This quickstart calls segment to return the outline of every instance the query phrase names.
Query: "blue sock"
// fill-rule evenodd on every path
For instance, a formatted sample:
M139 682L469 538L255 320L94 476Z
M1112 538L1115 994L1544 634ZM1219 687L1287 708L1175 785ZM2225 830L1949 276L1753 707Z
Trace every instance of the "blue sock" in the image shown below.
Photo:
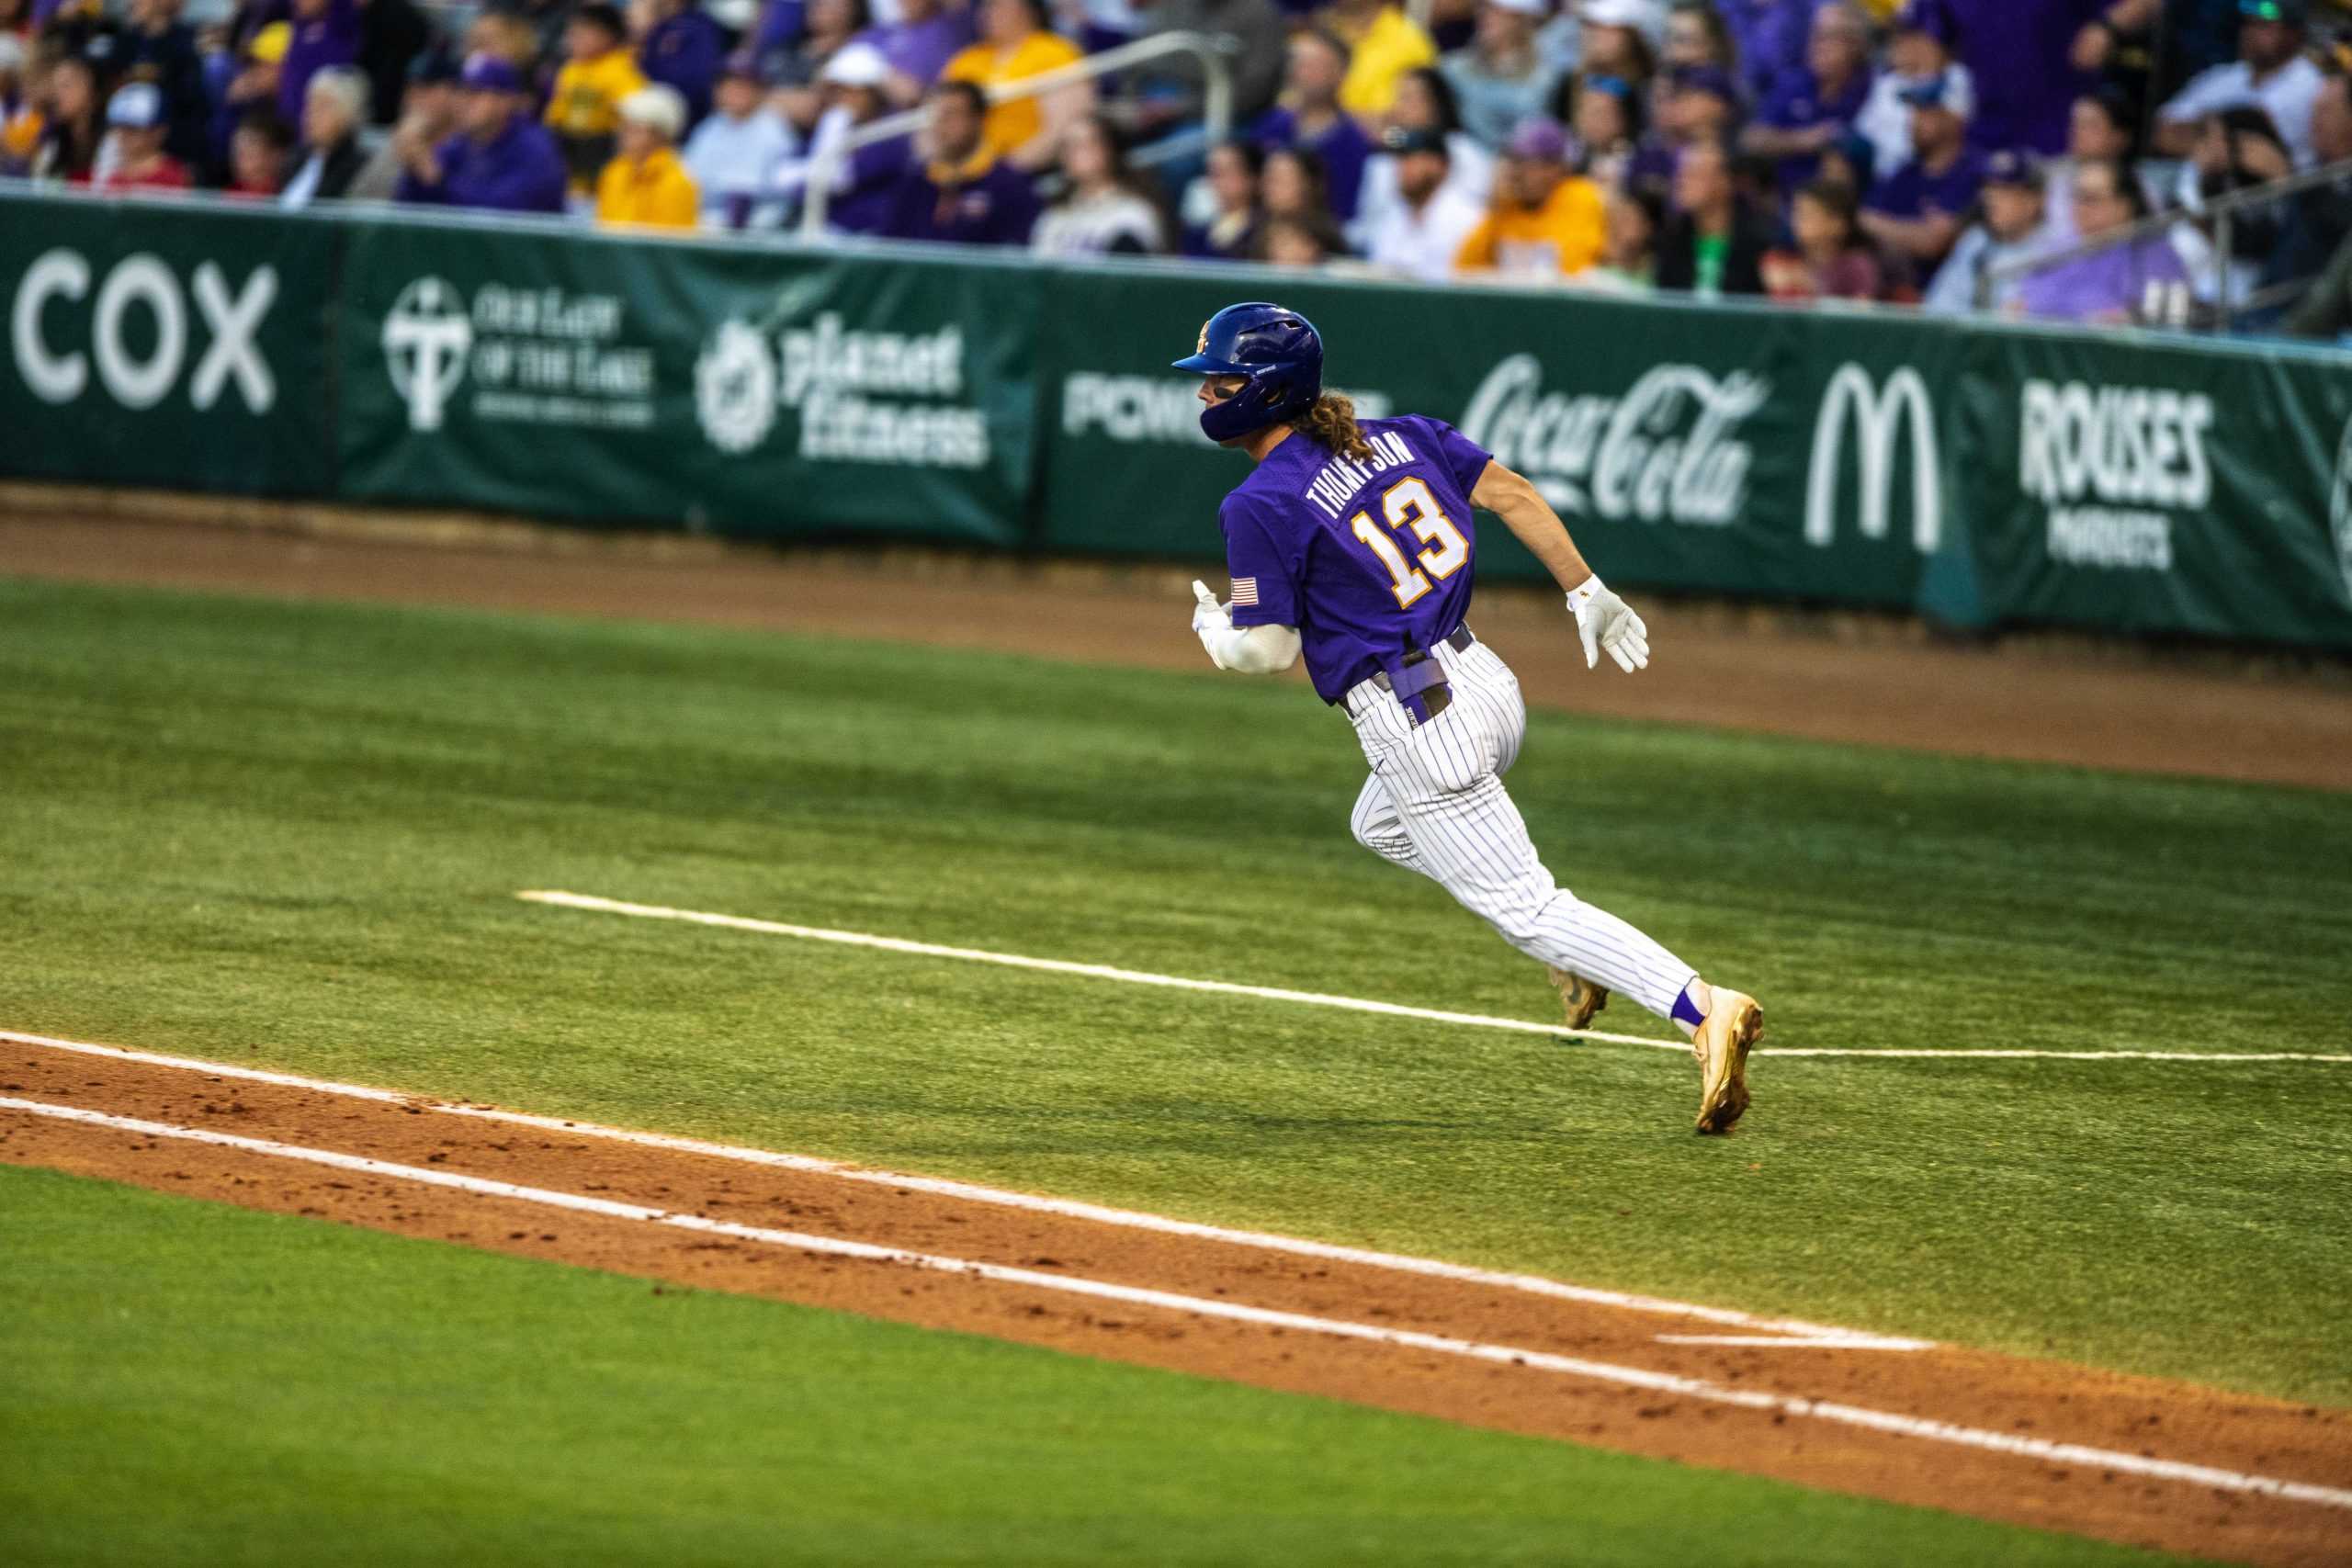
M1693 1001L1690 986L1686 986L1678 996L1671 1011L1670 1017L1673 1021L1689 1025L1694 1029L1703 1022L1704 1017Z

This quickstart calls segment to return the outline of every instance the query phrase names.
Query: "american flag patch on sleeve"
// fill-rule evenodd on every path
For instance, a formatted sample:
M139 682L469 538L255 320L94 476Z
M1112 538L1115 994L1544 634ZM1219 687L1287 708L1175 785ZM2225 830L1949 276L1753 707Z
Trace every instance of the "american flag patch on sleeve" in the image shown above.
M1232 579L1230 602L1235 606L1253 606L1259 604L1258 583L1254 577Z

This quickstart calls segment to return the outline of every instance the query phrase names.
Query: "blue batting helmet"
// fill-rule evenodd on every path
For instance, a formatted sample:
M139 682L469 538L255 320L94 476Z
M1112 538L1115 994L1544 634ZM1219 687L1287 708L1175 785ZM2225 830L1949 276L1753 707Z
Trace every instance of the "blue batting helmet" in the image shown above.
M1299 313L1267 302L1246 302L1225 307L1204 323L1196 354L1172 363L1173 368L1208 376L1243 376L1249 384L1232 395L1207 406L1199 418L1203 429L1213 440L1228 441L1303 413L1321 393L1323 345L1316 328Z

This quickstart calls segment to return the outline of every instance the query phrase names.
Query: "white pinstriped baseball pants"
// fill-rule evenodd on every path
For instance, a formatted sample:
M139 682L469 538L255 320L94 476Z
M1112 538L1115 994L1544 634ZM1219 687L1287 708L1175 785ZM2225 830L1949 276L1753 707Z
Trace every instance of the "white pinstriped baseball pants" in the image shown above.
M1660 944L1621 919L1583 902L1557 884L1540 858L1500 777L1516 761L1525 733L1526 709L1516 676L1483 642L1459 652L1442 643L1433 652L1448 674L1453 700L1433 721L1417 727L1392 694L1368 679L1348 691L1343 701L1372 771L1351 813L1351 830L1358 840L1388 860L1432 878L1521 953L1587 977L1665 1018L1696 972Z

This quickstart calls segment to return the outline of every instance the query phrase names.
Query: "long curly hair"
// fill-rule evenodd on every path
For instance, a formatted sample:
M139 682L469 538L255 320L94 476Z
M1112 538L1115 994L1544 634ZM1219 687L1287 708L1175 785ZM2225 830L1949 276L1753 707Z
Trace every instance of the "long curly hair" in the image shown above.
M1292 428L1335 454L1361 461L1368 460L1374 454L1357 423L1352 400L1343 395L1327 392L1319 396L1306 411L1290 422Z

